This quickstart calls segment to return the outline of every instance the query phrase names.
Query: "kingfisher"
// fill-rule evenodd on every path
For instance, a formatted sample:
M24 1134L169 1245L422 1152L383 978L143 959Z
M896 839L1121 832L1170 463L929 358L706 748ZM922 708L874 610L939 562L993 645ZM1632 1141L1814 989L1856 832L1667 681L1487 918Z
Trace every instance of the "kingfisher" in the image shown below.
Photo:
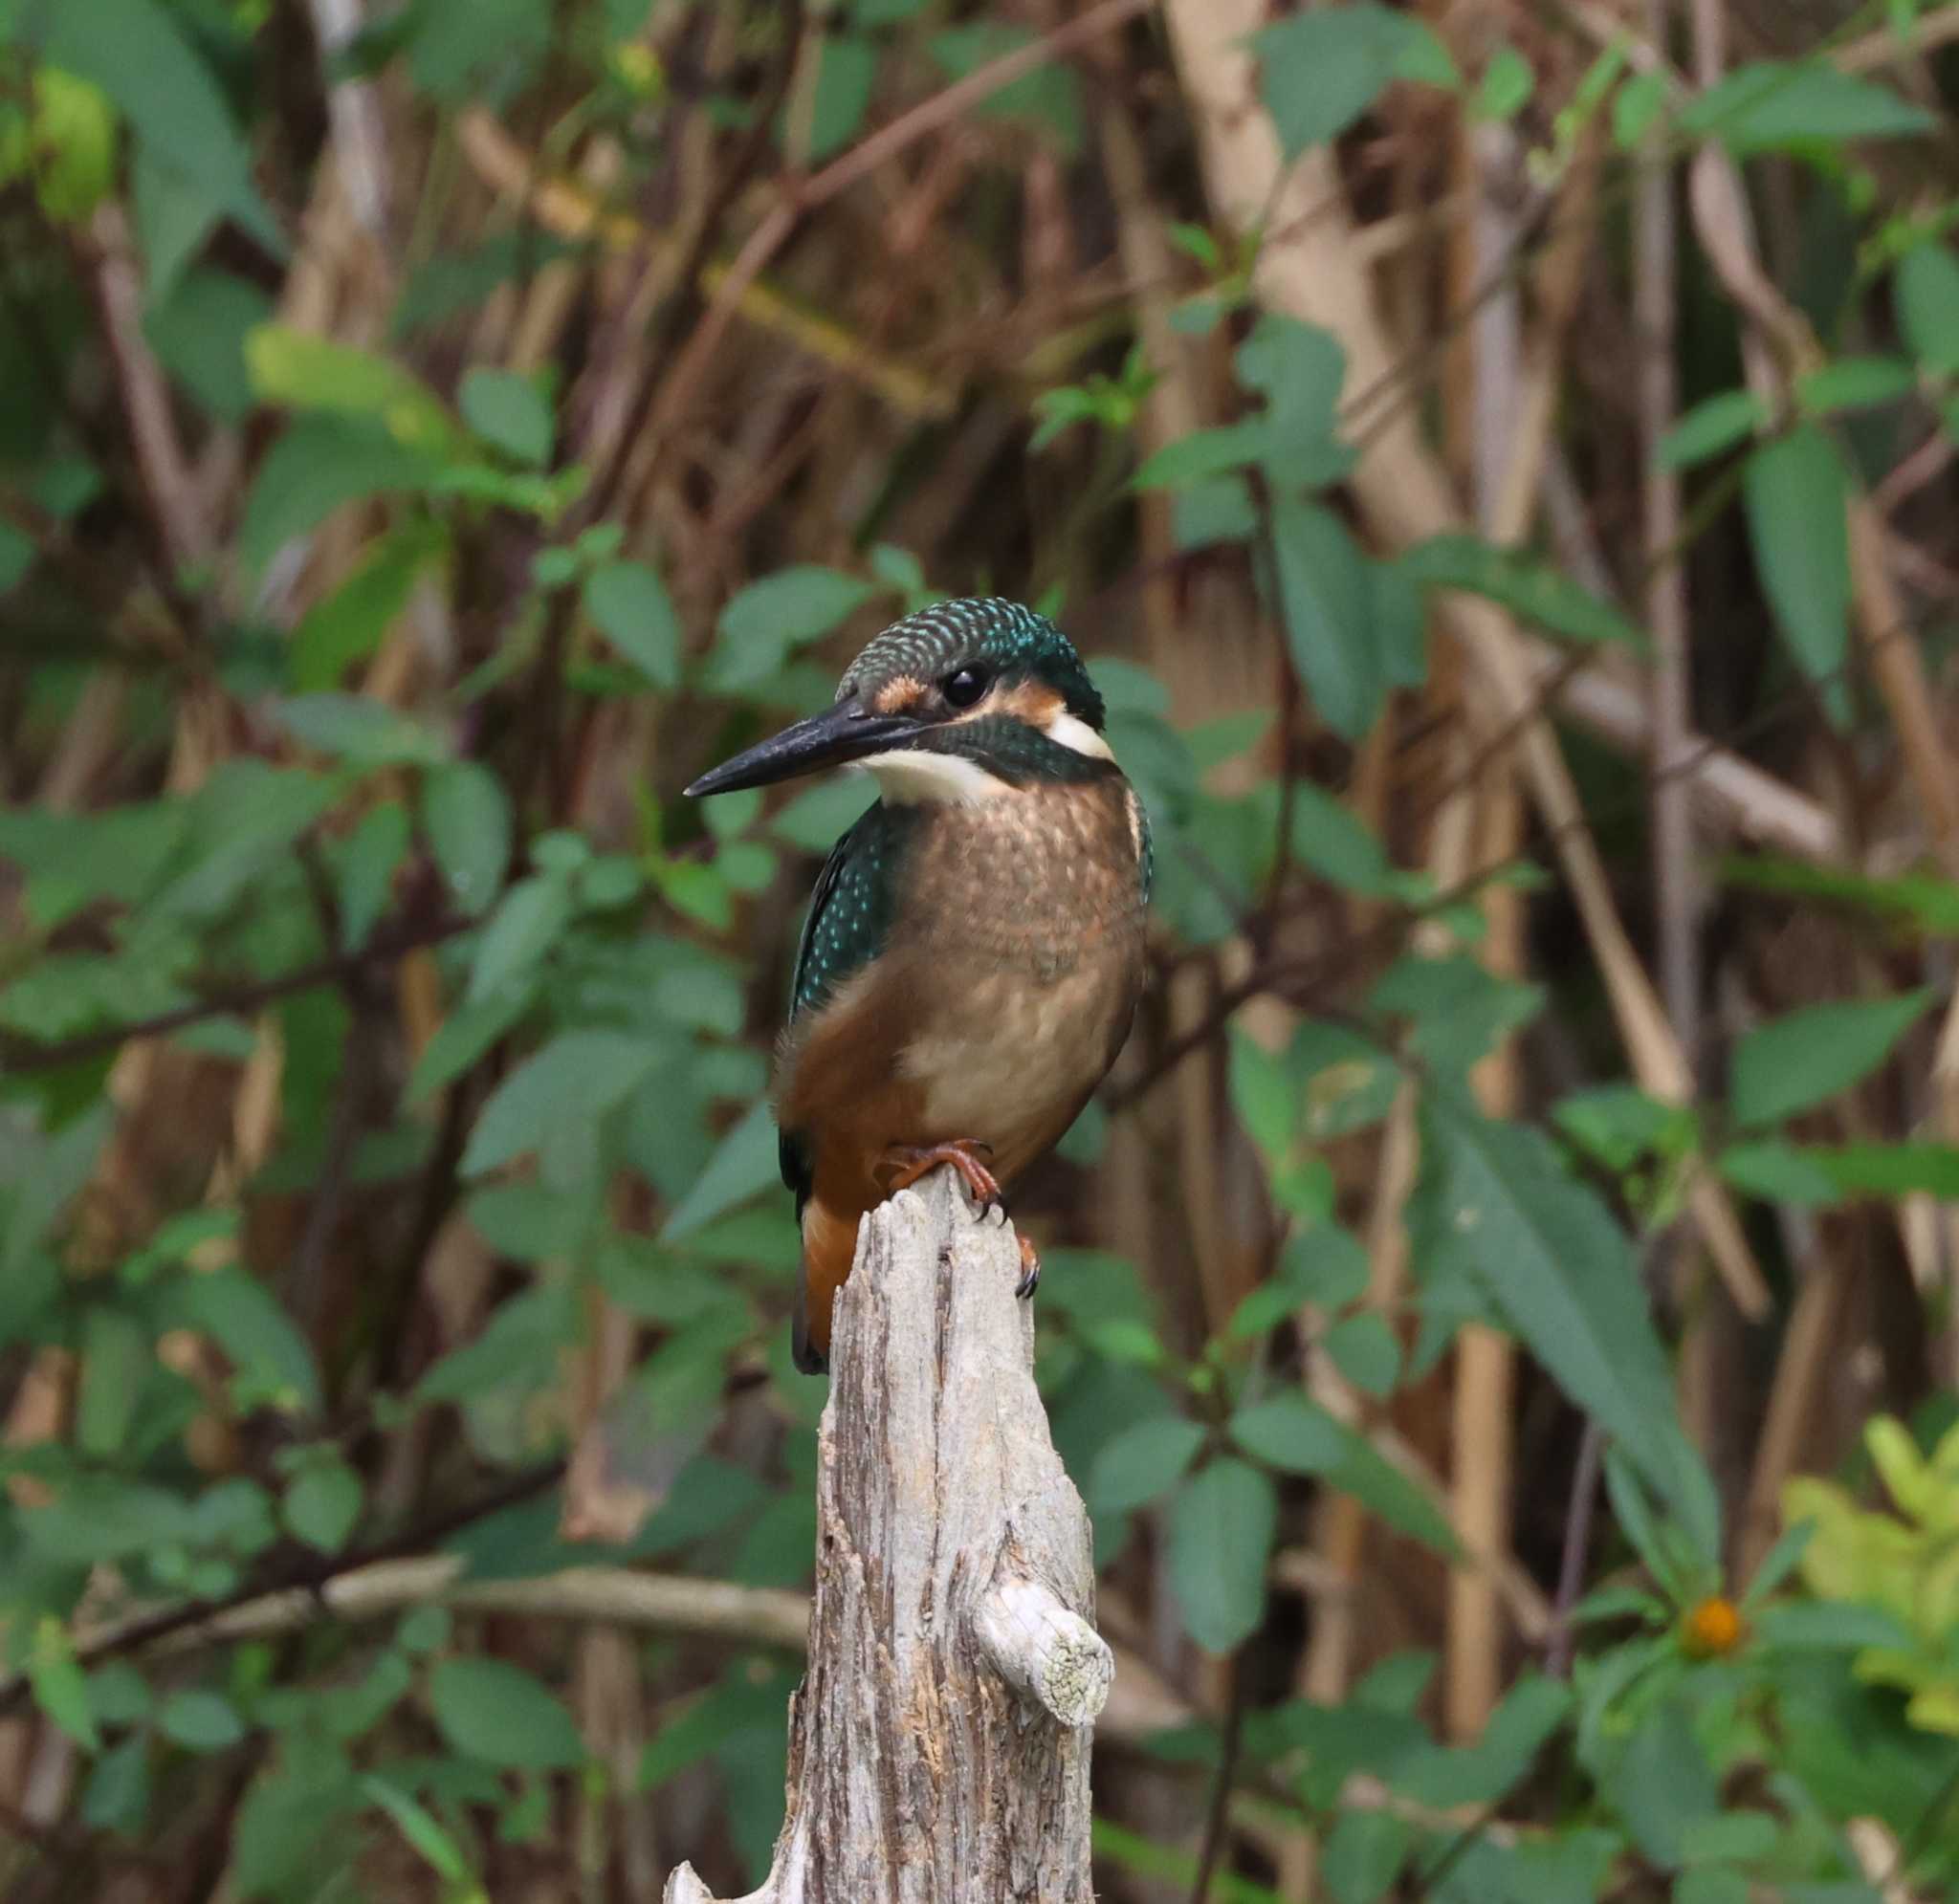
M826 1368L834 1298L850 1272L862 1215L941 1164L956 1169L980 1208L1004 1210L1004 1192L1065 1134L1106 1075L1127 1039L1143 983L1153 845L1146 812L1105 739L1105 705L1070 641L1049 619L1008 600L946 601L908 615L873 638L844 674L831 708L759 743L693 780L686 795L707 797L846 765L875 777L880 796L837 842L820 873L800 940L772 1087L782 1179L795 1197L803 1252L792 1340L797 1366L812 1373ZM1021 1296L1032 1295L1040 1261L1023 1237Z

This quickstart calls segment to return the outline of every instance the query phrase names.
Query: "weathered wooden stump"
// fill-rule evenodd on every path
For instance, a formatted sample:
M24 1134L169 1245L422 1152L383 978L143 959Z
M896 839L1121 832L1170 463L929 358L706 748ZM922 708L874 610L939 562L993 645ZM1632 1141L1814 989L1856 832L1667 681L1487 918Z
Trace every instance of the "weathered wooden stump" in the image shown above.
M1091 1899L1089 1782L1091 1728L1113 1676L1112 1653L1091 1626L1094 1584L1088 1516L1054 1450L1032 1377L1033 1306L1013 1297L1021 1261L1011 1227L974 1215L953 1172L943 1170L869 1215L835 1319L830 1393L820 1427L818 1546L806 1679L792 1702L786 1815L768 1881L741 1904L1066 1904ZM715 1904L689 1866L670 1878L666 1904Z

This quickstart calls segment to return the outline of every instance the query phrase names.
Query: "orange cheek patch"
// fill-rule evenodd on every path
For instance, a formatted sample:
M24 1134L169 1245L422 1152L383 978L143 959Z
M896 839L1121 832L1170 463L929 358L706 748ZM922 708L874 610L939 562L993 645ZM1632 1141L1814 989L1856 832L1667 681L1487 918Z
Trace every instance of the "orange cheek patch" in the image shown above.
M894 714L910 711L923 700L929 691L926 684L915 677L901 675L891 678L877 690L870 702L872 710L881 714Z

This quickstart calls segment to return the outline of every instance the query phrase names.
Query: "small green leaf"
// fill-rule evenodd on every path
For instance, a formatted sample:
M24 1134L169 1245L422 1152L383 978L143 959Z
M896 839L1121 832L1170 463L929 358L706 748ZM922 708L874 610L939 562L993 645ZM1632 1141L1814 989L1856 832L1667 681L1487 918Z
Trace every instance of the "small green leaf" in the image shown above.
M1388 1322L1376 1311L1364 1310L1334 1324L1324 1336L1322 1346L1344 1376L1361 1391L1378 1398L1392 1392L1400 1375L1401 1345Z
M209 1691L184 1690L172 1694L165 1702L158 1716L158 1729L168 1739L193 1752L208 1753L225 1750L246 1737L247 1727L235 1708L224 1696Z
M519 882L505 893L477 945L466 997L473 1005L494 997L508 987L527 979L559 938L572 912L567 880L539 874Z
M1240 1447L1258 1459L1289 1474L1327 1475L1339 1466L1348 1455L1350 1444L1341 1425L1321 1406L1299 1394L1284 1394L1240 1409L1230 1420L1230 1434Z
M1815 425L1803 425L1777 441L1763 444L1751 453L1745 470L1744 493L1757 574L1773 609L1777 626L1798 666L1819 689L1826 710L1839 726L1849 717L1849 698L1841 671L1846 659L1851 584L1847 522L1848 482L1843 467L1827 436Z
M121 1447L140 1399L151 1358L150 1335L135 1315L104 1303L93 1303L84 1314L81 1343L81 1382L77 1415L77 1437L83 1452L98 1460L114 1455Z
M833 32L824 34L809 115L808 159L820 163L839 151L856 136L868 109L876 79L879 51L873 41L853 33Z
M557 429L551 406L535 380L514 371L477 366L466 373L459 390L460 406L465 420L477 436L517 463L539 469L549 462Z
M1292 659L1320 716L1340 734L1356 739L1374 724L1386 690L1372 624L1371 586L1365 560L1339 518L1329 510L1281 493L1271 504L1271 529L1286 631Z
M1202 1425L1173 1413L1149 1417L1115 1434L1096 1452L1086 1495L1092 1514L1119 1515L1139 1508L1165 1493L1180 1478L1207 1438Z
M1709 396L1683 415L1662 437L1657 448L1657 459L1662 469L1681 470L1697 465L1750 438L1769 421L1769 407L1761 398L1748 389L1733 389Z
M664 582L650 567L636 561L612 561L594 570L584 583L583 599L587 614L619 652L656 689L671 689L678 686L680 675L681 629Z
M470 1875L467 1862L457 1845L429 1810L408 1794L383 1778L369 1774L361 1780L361 1791L390 1817L407 1844L442 1877L452 1884L463 1884Z
M315 1460L303 1467L287 1491L282 1508L287 1526L297 1539L326 1554L338 1553L344 1545L359 1520L363 1502L363 1483L353 1470L338 1460Z
M744 587L725 605L718 622L719 636L710 668L710 684L721 690L753 688L776 673L795 647L825 635L877 593L873 585L856 577L815 565L799 565L777 572Z
M1258 1629L1265 1609L1265 1577L1277 1521L1277 1495L1269 1478L1256 1468L1232 1457L1217 1458L1180 1484L1170 1508L1168 1574L1191 1638L1212 1653L1228 1653Z
M1769 1125L1822 1103L1854 1085L1882 1063L1900 1038L1927 1010L1932 995L1923 990L1890 998L1831 1001L1796 1011L1749 1032L1737 1044L1731 1063L1729 1108L1736 1125L1746 1128Z
M1848 141L1915 136L1930 132L1937 123L1932 115L1889 89L1843 72L1820 57L1799 62L1760 61L1743 65L1689 103L1679 118L1683 132L1718 137L1733 154L1745 155Z
M1405 553L1401 563L1423 586L1466 591L1494 601L1521 619L1574 641L1586 644L1618 644L1640 649L1647 644L1643 629L1554 568L1515 550L1497 547L1475 536L1452 534L1436 536Z
M309 534L341 505L388 493L429 490L435 484L441 466L428 452L403 445L370 421L327 413L304 417L288 428L264 457L252 483L238 533L238 555L248 573L258 576L288 542Z
M279 703L274 711L279 725L308 748L363 765L427 764L442 759L445 751L439 738L417 721L386 704L356 694L330 691L292 696Z
M76 1659L71 1640L59 1621L49 1615L37 1623L28 1661L28 1676L36 1706L63 1732L88 1751L99 1751L100 1741L85 1675Z
M455 761L433 768L423 779L422 817L433 855L458 908L472 917L485 910L500 888L510 855L513 819L509 799L496 776L475 761Z
M1365 114L1389 83L1398 77L1443 85L1455 83L1455 68L1442 45L1419 19L1380 5L1355 3L1297 13L1255 34L1252 43L1263 64L1262 95L1289 158L1339 135Z
M1491 55L1479 83L1473 108L1473 117L1486 122L1507 122L1527 105L1535 89L1535 77L1529 62L1513 46L1500 45Z
M1869 356L1842 358L1802 375L1796 382L1796 400L1806 413L1816 416L1881 405L1909 395L1917 387L1912 366L1902 359Z
M671 1242L703 1228L777 1180L779 1170L777 1136L767 1102L758 1102L727 1133L684 1197L674 1206L659 1235Z
M1327 1836L1320 1857L1320 1876L1336 1904L1375 1904L1390 1893L1414 1844L1414 1827L1385 1810L1352 1810L1341 1814Z
M1959 262L1944 243L1928 242L1910 250L1899 263L1893 283L1899 322L1909 347L1923 368L1938 376L1959 375Z
M1725 1180L1746 1193L1769 1201L1812 1208L1827 1206L1840 1199L1838 1185L1828 1171L1799 1149L1775 1139L1731 1146L1720 1154L1717 1165Z
M578 1730L562 1704L533 1676L504 1662L486 1658L451 1658L438 1661L429 1674L429 1700L436 1726L453 1750L494 1765L522 1770L555 1770L579 1765L586 1756Z

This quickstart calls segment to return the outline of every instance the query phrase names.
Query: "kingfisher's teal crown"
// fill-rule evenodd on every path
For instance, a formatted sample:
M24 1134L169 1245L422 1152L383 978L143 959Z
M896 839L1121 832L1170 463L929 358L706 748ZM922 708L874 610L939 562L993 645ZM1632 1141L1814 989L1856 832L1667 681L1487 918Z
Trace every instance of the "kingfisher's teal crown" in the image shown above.
M840 703L855 696L871 697L883 684L905 675L931 682L966 666L984 667L1005 679L1023 678L1042 680L1062 695L1068 711L1100 733L1105 723L1105 705L1071 642L1052 621L1023 604L1004 598L971 598L940 602L909 614L875 637L844 673L836 697Z

